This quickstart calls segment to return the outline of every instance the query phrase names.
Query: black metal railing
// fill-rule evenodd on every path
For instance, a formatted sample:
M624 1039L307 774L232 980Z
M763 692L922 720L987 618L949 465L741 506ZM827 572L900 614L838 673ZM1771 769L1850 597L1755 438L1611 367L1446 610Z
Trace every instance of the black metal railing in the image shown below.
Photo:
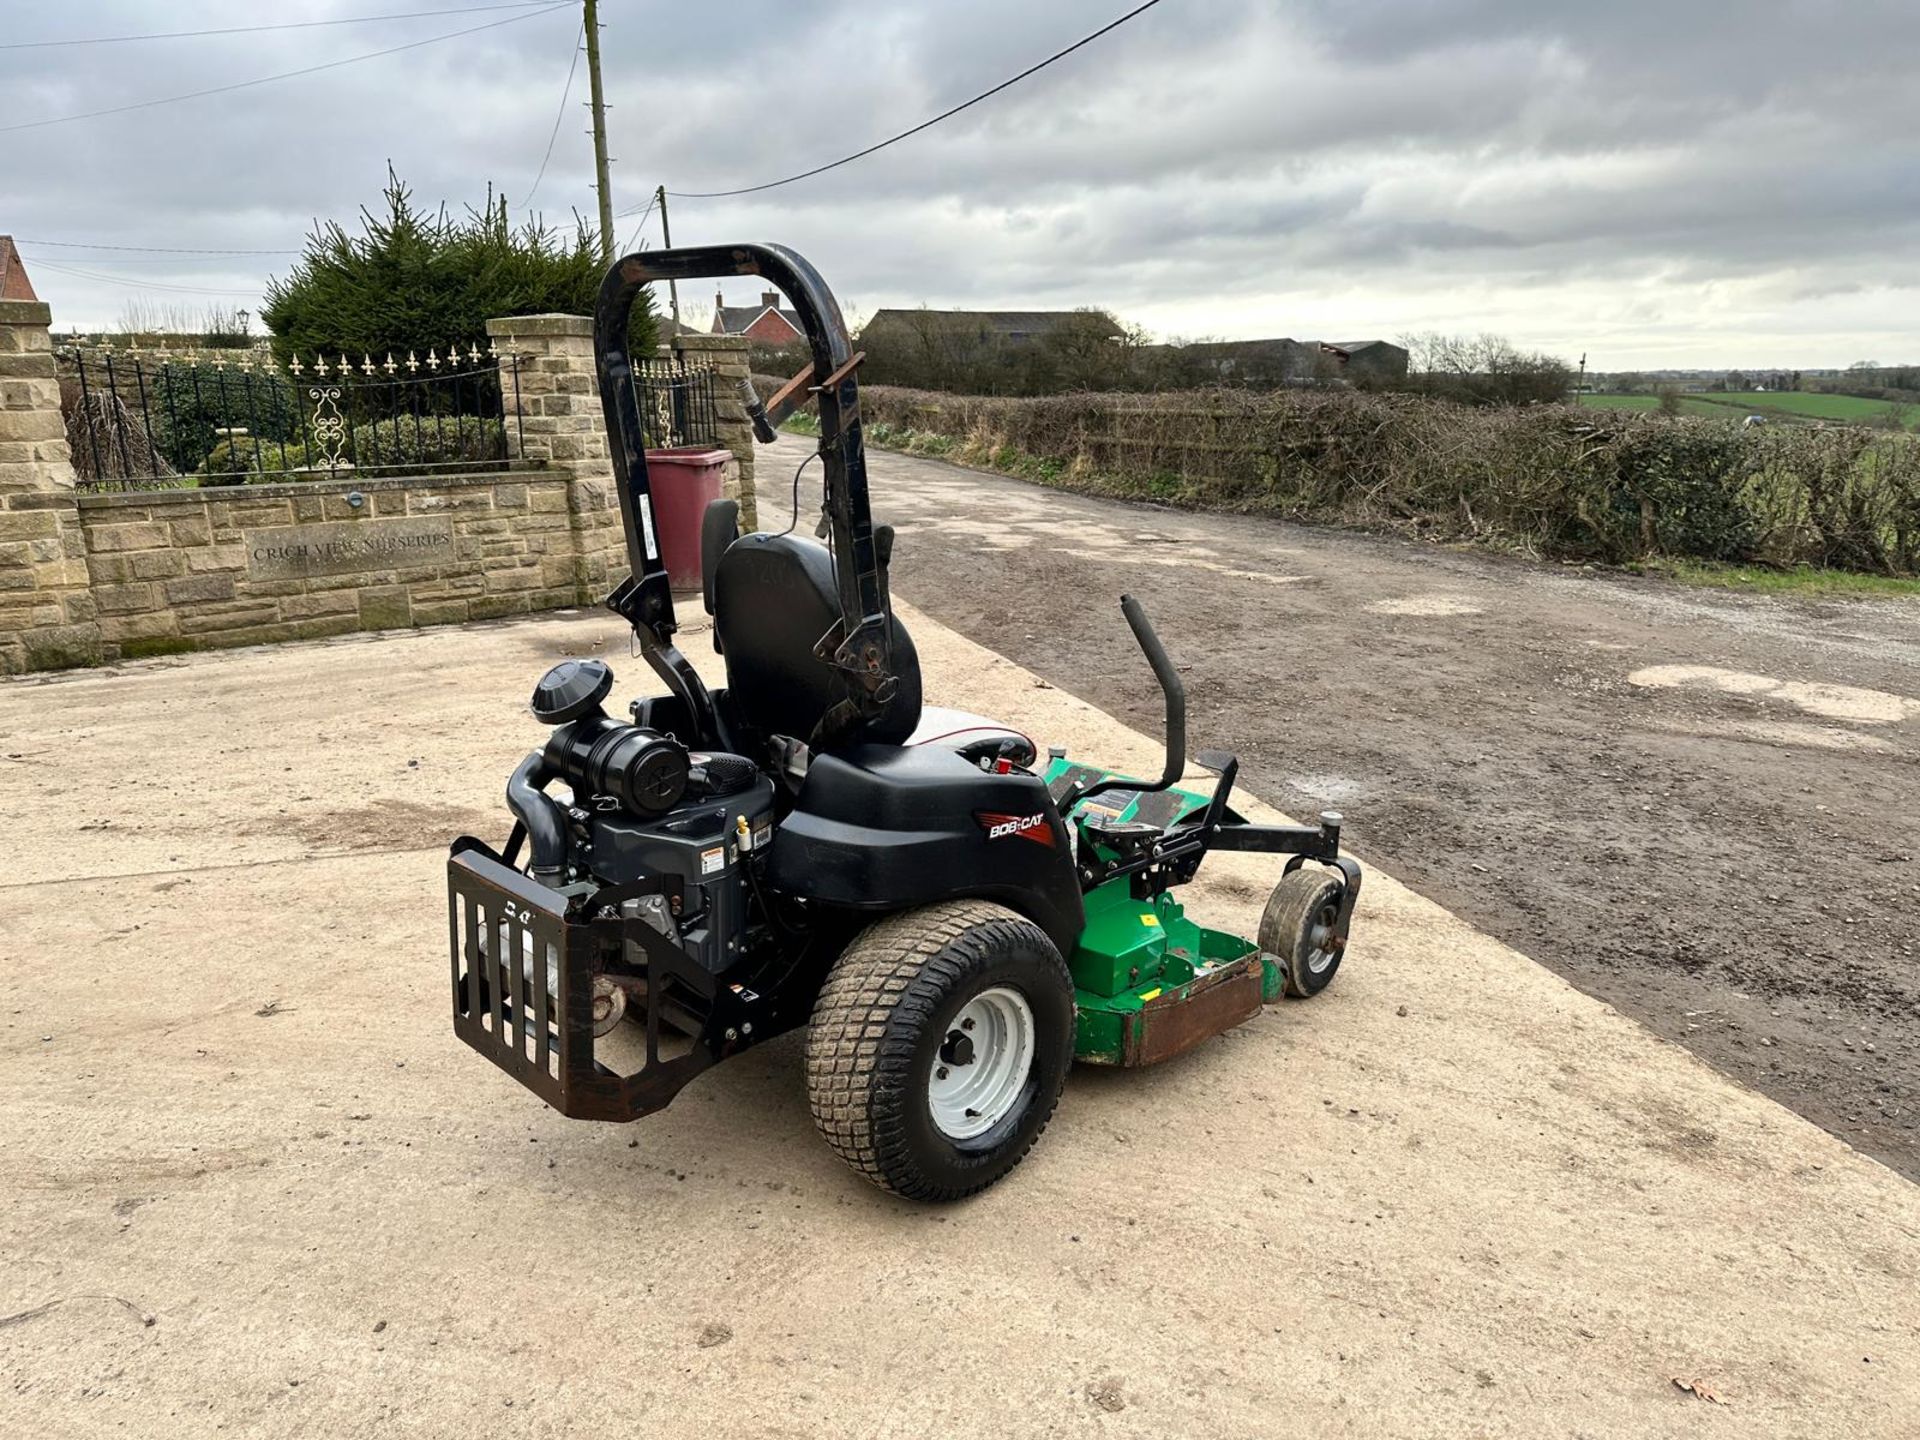
M647 448L669 448L718 444L718 420L713 369L709 364L662 358L637 360L634 365L634 384Z
M79 489L105 491L241 484L347 475L377 477L500 468L509 464L509 424L518 431L519 417L507 418L503 393L518 393L519 358L476 346L455 346L444 355L430 347L424 360L411 350L404 358L297 357L283 368L253 359L128 357L100 351L62 357L62 407Z

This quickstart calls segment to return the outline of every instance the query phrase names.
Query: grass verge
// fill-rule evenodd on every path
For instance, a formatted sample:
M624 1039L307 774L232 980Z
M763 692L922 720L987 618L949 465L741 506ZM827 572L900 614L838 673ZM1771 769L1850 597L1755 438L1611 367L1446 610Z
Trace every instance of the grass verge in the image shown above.
M1681 559L1653 558L1629 567L1634 573L1657 576L1687 585L1773 594L1920 597L1920 579L1886 576L1810 567L1775 569Z

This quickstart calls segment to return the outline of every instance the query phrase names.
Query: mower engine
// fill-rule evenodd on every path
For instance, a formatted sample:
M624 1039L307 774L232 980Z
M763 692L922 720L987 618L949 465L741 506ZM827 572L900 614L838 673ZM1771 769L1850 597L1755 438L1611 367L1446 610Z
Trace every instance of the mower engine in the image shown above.
M708 971L717 975L738 957L748 925L747 885L741 861L772 838L775 788L752 761L734 754L691 752L677 740L654 729L613 720L600 707L614 679L604 662L565 661L543 676L532 699L535 718L556 725L545 747L522 763L509 783L507 801L533 845L528 874L562 894L584 896L654 882L657 888L618 901L621 915L644 920ZM543 787L558 778L572 790L571 803L562 803ZM596 1005L596 1029L609 1027Z
M592 1114L599 1101L644 1110L661 1106L692 1072L752 1034L752 1022L734 1013L754 992L720 981L753 945L749 858L772 839L775 805L774 784L748 758L691 750L665 730L614 720L600 707L614 680L604 662L589 660L558 664L541 679L531 702L535 718L554 727L543 747L527 756L511 775L506 798L518 825L503 855L475 846L456 853L452 863L456 943L467 964L457 983L456 1029L470 1042L542 1093L555 1082L573 1085ZM603 1068L590 1050L575 1055L573 1036L608 1037L631 1011L645 1021L644 1053L617 1101L580 1082ZM699 1053L678 1064L659 1063L690 1045ZM558 781L570 795L547 792Z

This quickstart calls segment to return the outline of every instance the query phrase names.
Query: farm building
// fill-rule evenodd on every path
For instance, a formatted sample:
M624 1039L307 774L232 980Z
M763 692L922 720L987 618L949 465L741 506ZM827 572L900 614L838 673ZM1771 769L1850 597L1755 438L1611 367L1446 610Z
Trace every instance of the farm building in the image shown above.
M1318 380L1345 380L1352 382L1398 383L1408 374L1409 354L1404 348L1381 340L1338 342L1300 341L1289 338L1238 341L1196 342L1178 348L1183 359L1202 362L1225 383L1263 388L1305 384Z
M1071 324L1075 326L1088 325L1113 338L1122 335L1122 329L1111 317L1099 311L1083 310L1045 311L992 311L917 309L881 309L865 325L860 337L863 344L894 342L937 335L944 339L992 339L1019 346L1054 333Z

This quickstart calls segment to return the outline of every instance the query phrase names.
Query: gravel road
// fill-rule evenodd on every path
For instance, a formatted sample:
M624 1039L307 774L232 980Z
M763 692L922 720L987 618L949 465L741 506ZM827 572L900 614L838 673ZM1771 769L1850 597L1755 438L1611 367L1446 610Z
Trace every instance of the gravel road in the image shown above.
M1920 785L1920 603L1745 597L1240 516L1194 514L1085 498L923 459L872 452L876 516L898 526L894 589L943 622L1140 728L1157 730L1159 699L1116 606L1123 589L1140 594L1170 650L1188 670L1191 746L1236 749L1250 788L1294 810L1343 809L1352 846L1431 898L1905 1174L1920 1179L1920 960ZM785 523L779 464L765 462L766 522ZM812 442L787 436L777 454L797 464Z

